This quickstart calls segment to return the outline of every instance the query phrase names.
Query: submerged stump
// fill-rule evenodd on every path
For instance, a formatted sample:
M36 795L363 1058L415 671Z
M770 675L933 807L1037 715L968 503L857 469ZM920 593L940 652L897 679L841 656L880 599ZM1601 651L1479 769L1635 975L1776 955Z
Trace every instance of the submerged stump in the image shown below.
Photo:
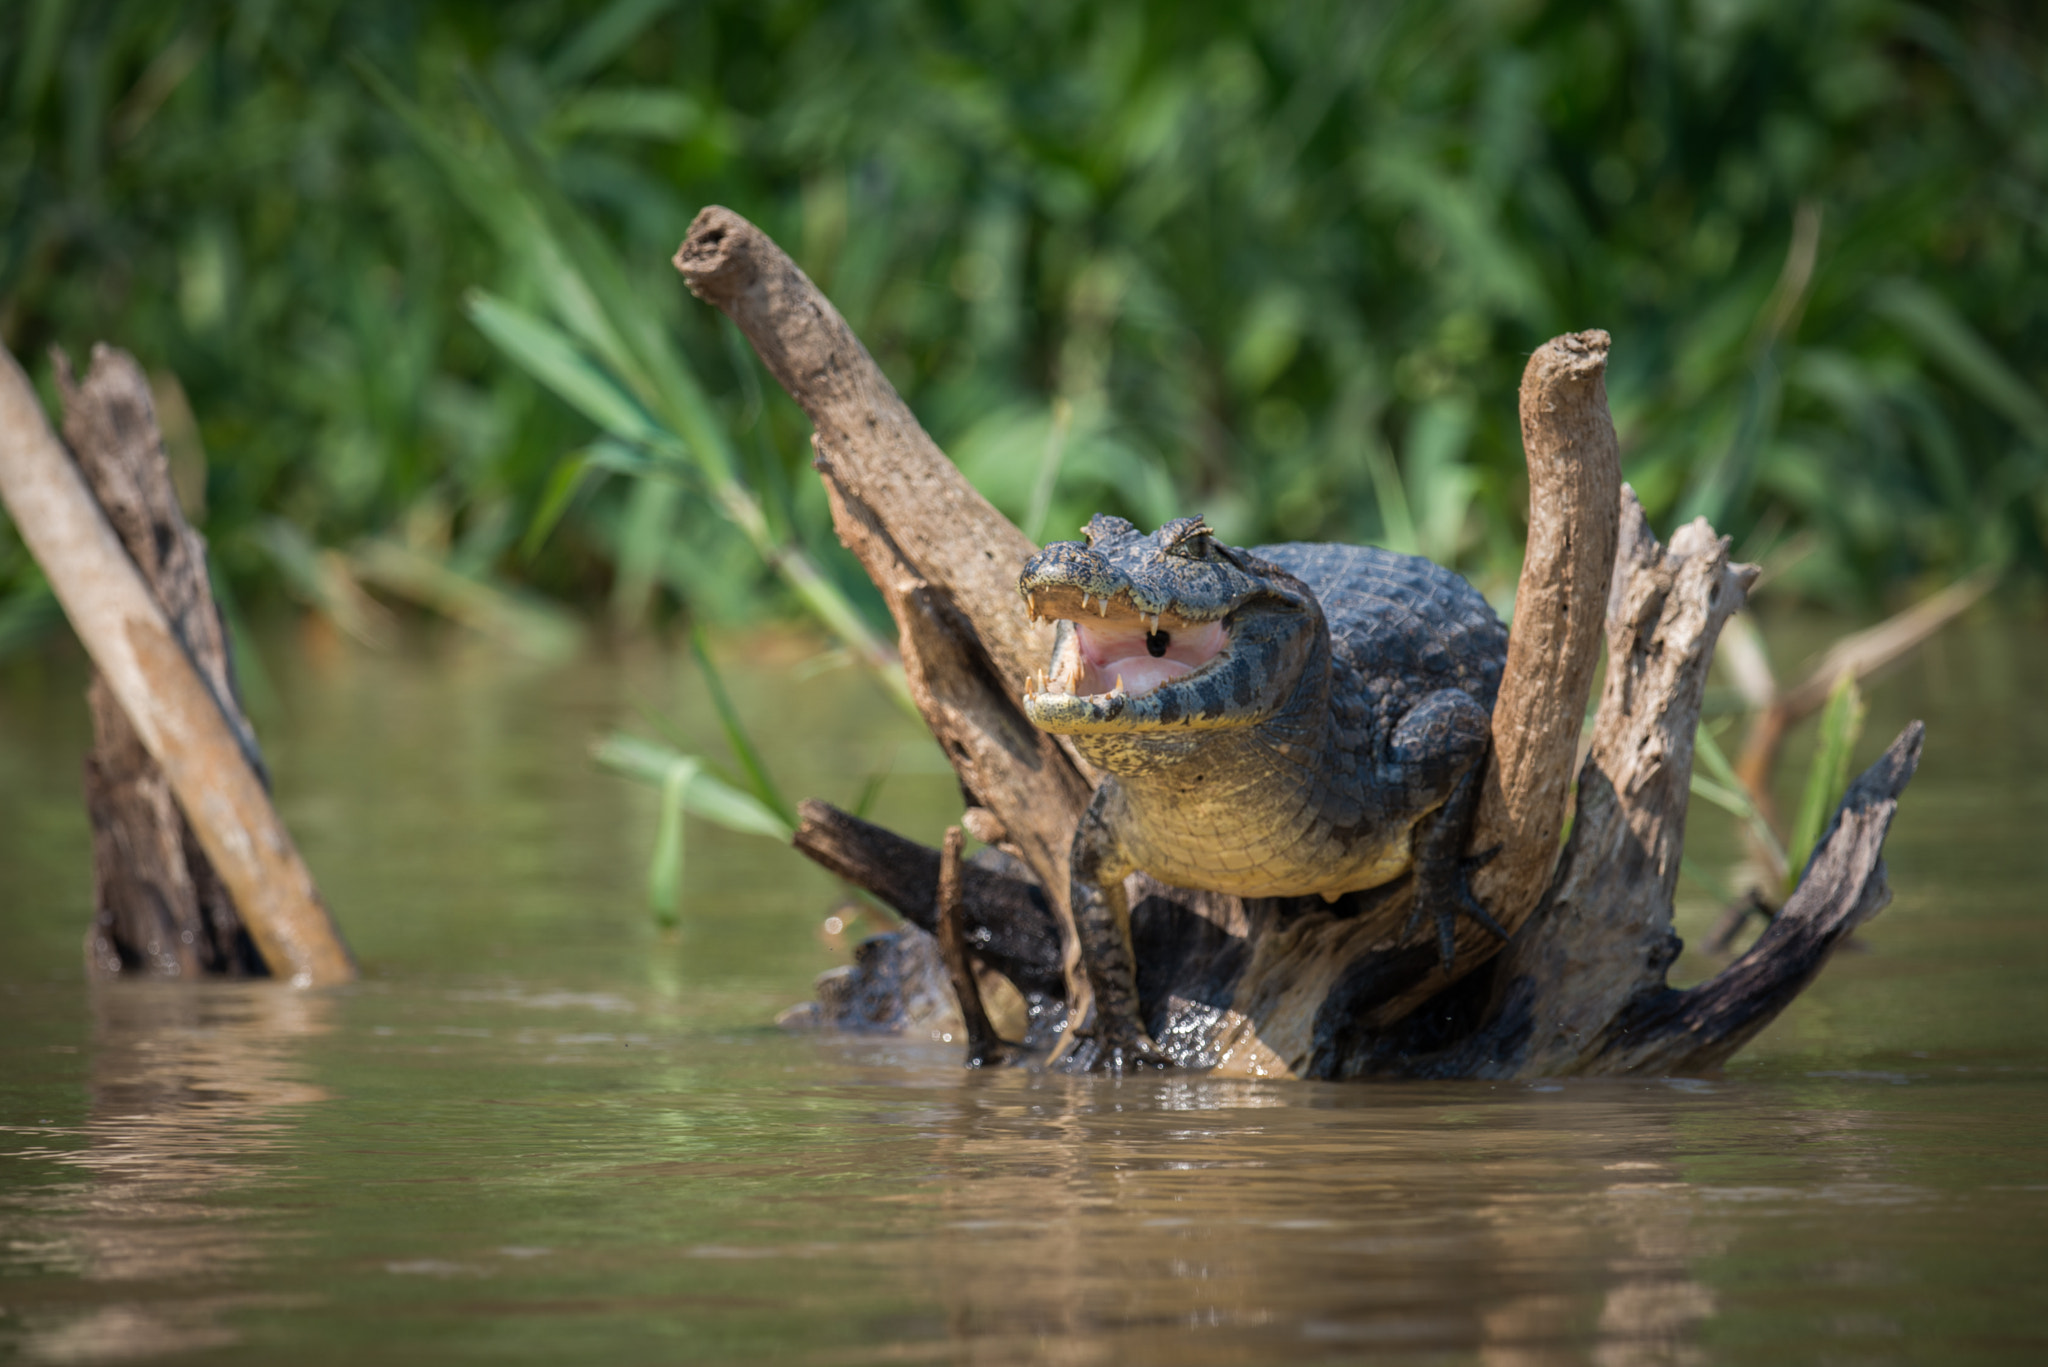
M1851 789L1790 903L1757 945L1707 984L1677 993L1663 979L1677 951L1671 914L1701 695L1715 640L1755 577L1701 519L1659 545L1624 485L1603 383L1609 336L1592 330L1556 338L1532 355L1522 382L1521 423L1531 483L1530 535L1470 851L1499 850L1473 883L1512 937L1506 945L1461 925L1454 971L1442 970L1434 943L1407 935L1410 879L1338 898L1248 898L1168 887L1141 873L1127 880L1141 1011L1152 1037L1175 1062L1240 1075L1322 1077L1684 1072L1714 1067L1784 1008L1847 933L1886 904L1882 838L1920 752L1917 722ZM767 235L732 211L714 206L700 213L675 260L691 290L729 315L815 424L817 461L840 537L874 579L894 615L913 698L959 775L969 806L962 823L1002 856L966 863L816 803L804 804L796 847L942 938L946 952L909 956L924 967L908 991L958 993L975 1057L998 1050L973 984L995 974L1029 1004L1033 1045L1071 1036L1091 1005L1068 900L1068 849L1097 777L1067 744L1032 727L1016 701L1049 652L1051 631L1029 621L1015 587L1034 546L963 478L920 426L833 306ZM1577 817L1561 850L1580 732L1604 634L1609 666L1589 754L1577 771ZM831 991L850 995L843 969Z
M235 690L227 630L208 582L204 540L185 520L176 499L145 376L131 355L98 345L83 383L58 356L69 452L51 431L32 389L12 356L0 351L0 498L96 666L89 696L96 740L84 767L87 805L93 829L95 918L85 940L88 971L95 976L217 977L276 976L301 986L347 981L355 967L272 803L259 750Z

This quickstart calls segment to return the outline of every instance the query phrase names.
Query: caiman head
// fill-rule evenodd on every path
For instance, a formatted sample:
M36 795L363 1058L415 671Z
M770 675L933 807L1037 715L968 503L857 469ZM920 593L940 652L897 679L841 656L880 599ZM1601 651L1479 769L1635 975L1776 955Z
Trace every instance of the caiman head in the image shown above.
M1251 726L1266 720L1293 700L1314 660L1327 660L1327 627L1312 591L1278 567L1217 541L1199 516L1174 520L1147 537L1122 518L1097 514L1085 529L1086 541L1052 543L1026 563L1019 588L1032 618L1059 620L1052 660L1030 682L1022 702L1031 721L1044 730L1077 738Z

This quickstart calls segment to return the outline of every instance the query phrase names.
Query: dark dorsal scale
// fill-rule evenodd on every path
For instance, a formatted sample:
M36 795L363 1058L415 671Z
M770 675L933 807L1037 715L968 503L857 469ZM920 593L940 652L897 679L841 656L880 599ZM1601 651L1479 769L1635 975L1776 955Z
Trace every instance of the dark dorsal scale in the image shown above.
M1159 658L1164 656L1171 643L1170 633L1163 631L1156 631L1146 634L1145 643L1149 655L1154 658Z

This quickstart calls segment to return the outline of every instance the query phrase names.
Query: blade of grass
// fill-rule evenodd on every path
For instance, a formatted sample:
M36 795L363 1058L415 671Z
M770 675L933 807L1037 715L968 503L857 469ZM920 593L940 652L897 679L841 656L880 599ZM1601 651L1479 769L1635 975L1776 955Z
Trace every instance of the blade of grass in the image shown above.
M481 332L519 366L600 427L622 441L649 450L680 457L682 453L676 440L653 420L642 405L595 366L565 333L505 300L483 290L473 290L466 301L468 315Z
M866 819L872 811L884 785L893 772L899 749L892 748L887 761L867 778L851 810L852 814L858 818Z
M678 924L686 838L684 816L684 804L694 772L686 763L676 763L667 770L660 784L660 804L656 828L656 842L648 865L647 886L649 904L658 924L668 929Z
M665 744L622 733L614 733L603 738L593 749L593 758L601 767L652 786L664 784L679 765L689 770L682 803L686 812L738 833L758 835L786 842L794 835L794 827L755 796L715 776L699 757L686 755Z
M712 661L701 625L693 625L690 637L690 647L702 674L728 743L757 796L793 830L797 824L795 810L778 789L733 706L720 674Z
M1690 791L1734 815L1745 824L1760 852L1774 864L1773 873L1781 879L1787 866L1785 850L1742 784L1732 765L1711 733L1702 725L1695 734L1695 758L1704 763L1712 777L1707 779L1695 771L1690 778Z
M1058 398L1052 404L1052 415L1031 496L1031 500L1022 530L1027 538L1035 544L1040 542L1057 483L1073 418L1073 404L1064 398Z
M1824 826L1847 789L1851 755L1867 714L1867 707L1853 673L1845 672L1832 688L1820 721L1818 746L1807 773L1802 798L1788 847L1786 888L1789 893L1809 859Z
M1922 349L1988 405L2003 414L2038 446L2048 446L2048 402L2022 378L1944 297L1926 285L1911 279L1897 278L1880 285L1872 295L1872 307L1892 320Z
M745 535L765 563L780 576L813 617L867 660L900 703L914 710L895 652L873 629L855 604L819 570L801 546L777 536L753 491L739 479L740 462L722 420L657 313L631 285L621 265L584 216L563 196L538 152L492 91L472 80L468 91L510 150L515 173L514 192L522 198L561 261L558 283L578 286L573 295L558 298L557 313L611 364L648 413L699 467L715 507ZM593 302L597 317L584 307Z

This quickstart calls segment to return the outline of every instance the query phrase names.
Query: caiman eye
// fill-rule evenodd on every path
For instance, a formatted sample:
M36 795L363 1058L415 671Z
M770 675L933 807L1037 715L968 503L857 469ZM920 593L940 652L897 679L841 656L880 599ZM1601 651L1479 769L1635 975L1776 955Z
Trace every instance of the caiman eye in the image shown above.
M1164 656L1171 643L1170 633L1163 631L1149 632L1145 638L1145 644L1150 657L1159 658Z
M1211 533L1203 518L1198 516L1174 520L1161 530L1162 549L1165 553L1183 558L1199 560L1208 559L1212 555Z

